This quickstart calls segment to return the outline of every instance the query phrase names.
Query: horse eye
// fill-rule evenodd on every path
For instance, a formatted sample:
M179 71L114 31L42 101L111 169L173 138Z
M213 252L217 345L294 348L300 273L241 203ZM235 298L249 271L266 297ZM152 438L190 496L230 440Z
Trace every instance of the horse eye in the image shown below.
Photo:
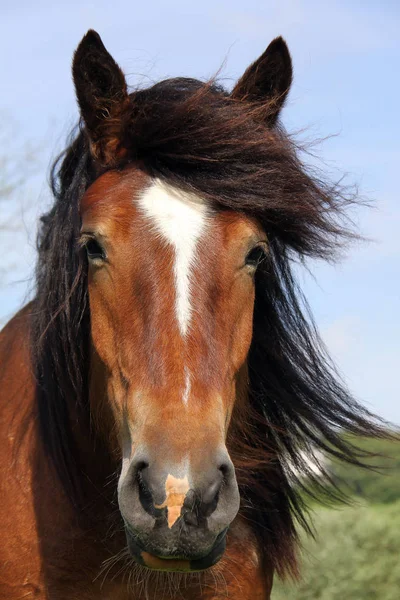
M266 257L266 253L265 249L261 246L255 246L247 255L245 263L247 267L248 266L249 266L255 269Z
M85 244L87 255L89 260L105 260L105 253L103 249L96 239L90 237Z

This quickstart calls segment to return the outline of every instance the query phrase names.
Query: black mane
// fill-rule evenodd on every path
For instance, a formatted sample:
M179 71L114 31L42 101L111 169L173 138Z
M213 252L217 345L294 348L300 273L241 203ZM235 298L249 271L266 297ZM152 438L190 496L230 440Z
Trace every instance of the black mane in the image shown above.
M236 101L214 83L205 84L191 79L172 79L130 94L131 106L124 116L124 146L129 151L115 168L122 169L128 163L139 160L150 175L160 177L183 189L196 192L218 208L240 211L258 219L269 237L270 254L257 273L253 340L249 356L250 406L245 420L234 419L229 441L243 501L242 511L259 538L267 558L281 574L295 570L295 517L305 524L303 500L304 475L309 476L313 489L331 494L313 474L304 458L304 452L313 455L317 449L358 465L365 456L342 437L343 430L363 435L384 436L385 432L379 420L356 402L340 381L321 343L293 274L293 261L313 257L331 260L338 249L352 237L344 211L355 200L338 186L327 183L310 172L301 162L296 144L280 127L268 128L260 117L269 107ZM78 419L89 427L88 385L90 318L87 296L87 264L77 245L80 226L79 206L82 195L98 174L90 154L86 131L82 128L74 134L68 147L53 167L51 181L54 198L54 206L43 218L38 240L39 252L35 306L32 315L32 351L37 380L37 399L42 437L67 492L78 508L81 502L81 473L80 458L73 441L71 420Z

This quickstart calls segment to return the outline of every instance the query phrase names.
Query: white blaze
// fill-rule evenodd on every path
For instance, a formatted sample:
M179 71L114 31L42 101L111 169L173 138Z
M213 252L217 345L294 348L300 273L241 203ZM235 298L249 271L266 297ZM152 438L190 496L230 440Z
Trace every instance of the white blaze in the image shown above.
M156 232L166 241L173 246L175 252L174 269L174 274L176 293L175 311L181 335L185 337L189 327L192 312L191 299L191 274L198 242L206 227L207 219L207 206L199 197L179 190L156 179L153 184L147 189L138 201L139 205L151 221ZM189 370L185 366L185 387L183 395L183 403L187 404L191 388L191 378Z
M185 387L183 395L183 401L185 405L187 405L191 390L191 378L189 368L188 370L186 366L185 369Z
M181 191L157 180L144 193L138 202L140 206L151 220L157 232L174 247L175 252L174 271L176 291L176 313L181 333L185 337L190 322L191 312L191 298L190 281L191 269L195 256L196 246L201 235L205 228L207 208L204 202L196 196Z

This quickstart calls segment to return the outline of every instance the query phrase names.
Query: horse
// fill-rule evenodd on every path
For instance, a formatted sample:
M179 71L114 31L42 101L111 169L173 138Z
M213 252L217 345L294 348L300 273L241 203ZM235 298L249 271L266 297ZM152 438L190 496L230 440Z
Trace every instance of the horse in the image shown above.
M274 576L298 576L298 524L308 527L306 494L330 496L335 493L315 472L315 464L325 471L319 453L361 465L365 456L343 432L377 437L386 435L382 422L356 401L340 379L319 336L295 275L295 263L313 257L330 260L355 235L347 218L347 207L358 200L344 187L333 185L304 165L300 148L279 122L292 80L292 60L284 39L276 38L228 92L215 78L205 82L188 78L174 78L129 91L123 72L105 48L98 34L90 29L74 53L72 70L81 122L53 167L51 180L54 203L40 221L34 298L6 326L1 335L1 543L0 599L36 598L40 600L239 599L263 600L270 597Z

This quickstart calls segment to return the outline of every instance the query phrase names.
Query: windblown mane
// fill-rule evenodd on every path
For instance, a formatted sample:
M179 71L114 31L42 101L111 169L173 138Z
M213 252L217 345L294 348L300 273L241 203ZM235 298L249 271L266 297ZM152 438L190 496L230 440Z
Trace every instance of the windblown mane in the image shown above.
M270 254L257 273L253 339L248 362L250 402L246 415L234 415L229 438L229 448L235 464L242 498L242 512L260 540L265 554L280 574L296 571L295 550L296 540L295 519L306 525L303 501L305 481L301 476L308 475L313 491L326 489L307 464L303 453L314 454L318 450L358 465L365 456L342 437L343 430L363 435L384 436L384 431L378 419L355 401L340 381L321 343L293 273L293 262L310 257L333 259L338 248L352 237L344 212L348 205L355 201L338 186L325 183L302 165L295 142L280 127L268 128L263 117L269 106L236 101L213 82L207 84L191 79L170 79L130 95L131 103L123 116L124 146L129 151L115 169L137 160L150 174L201 196L218 209L231 209L245 213L259 221L268 235ZM98 175L90 155L86 132L82 127L52 169L51 184L55 200L52 209L43 218L38 240L39 252L35 306L32 316L32 350L37 382L37 398L42 438L68 494L78 507L81 501L81 469L73 438L72 424L76 418L89 426L88 382L90 317L87 296L87 261L77 244L80 226L79 206L82 195Z

